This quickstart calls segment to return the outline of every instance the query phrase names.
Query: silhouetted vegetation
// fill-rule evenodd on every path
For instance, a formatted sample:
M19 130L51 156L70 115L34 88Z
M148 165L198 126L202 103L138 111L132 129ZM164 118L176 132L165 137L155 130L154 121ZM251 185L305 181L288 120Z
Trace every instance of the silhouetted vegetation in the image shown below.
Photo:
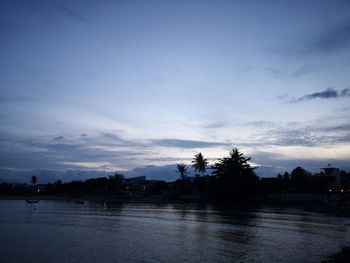
M270 178L259 178L255 173L254 169L249 162L251 157L246 157L238 149L233 148L226 157L217 160L211 167L211 174L207 174L208 161L203 157L202 153L196 154L192 161L192 166L197 173L195 177L188 177L188 167L183 163L178 164L176 168L180 176L179 180L169 183L157 180L148 180L143 176L137 177L133 179L125 179L123 175L116 173L107 177L93 178L83 181L73 181L65 184L61 180L43 185L37 184L38 179L35 175L31 177L32 186L25 184L10 184L4 183L0 184L0 195L32 195L34 191L38 195L61 195L82 196L92 194L113 194L122 197L127 197L153 195L162 195L176 198L182 195L190 195L203 197L206 199L218 199L231 202L257 194L268 194L301 193L318 194L350 191L350 173L333 168L323 168L321 173L312 174L299 166L292 170L290 174L286 172ZM336 174L329 174L329 171L336 171Z
M180 175L180 179L183 181L187 180L186 179L187 168L185 164L181 163L182 164L178 164L177 167L177 171Z
M73 181L69 183L63 183L59 180L58 180L52 184L50 183L43 187L43 193L66 194L73 194L78 195L92 193L108 193L123 192L125 189L124 176L120 174L116 173L108 177L104 177L96 178L89 179L83 182L81 181Z
M336 177L331 175L327 175L322 172L318 173L312 174L301 167L296 167L292 172L290 176L287 172L283 175L279 174L277 177L269 178L260 178L260 191L264 193L306 193L317 194L333 192L339 192L343 191L350 190L350 173L346 173L345 171L340 171L341 182L340 186L336 184Z
M204 176L206 171L207 163L208 165L207 159L204 158L202 154L203 153L199 153L195 155L193 161L192 159L193 166L195 170L196 171L202 174L202 176Z
M254 171L254 168L251 167L249 163L250 157L246 158L238 149L234 148L229 152L229 156L221 159L212 167L213 174L215 178L214 183L214 190L216 194L221 197L228 198L241 196L243 197L255 193L257 185L258 179Z

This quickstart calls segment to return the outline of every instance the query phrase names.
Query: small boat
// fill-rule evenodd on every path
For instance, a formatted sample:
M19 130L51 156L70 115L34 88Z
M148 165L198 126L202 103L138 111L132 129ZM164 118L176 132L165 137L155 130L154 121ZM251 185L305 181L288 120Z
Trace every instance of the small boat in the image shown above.
M74 203L79 204L84 204L84 200L78 200Z
M26 202L29 203L37 203L40 201L36 199L26 199Z

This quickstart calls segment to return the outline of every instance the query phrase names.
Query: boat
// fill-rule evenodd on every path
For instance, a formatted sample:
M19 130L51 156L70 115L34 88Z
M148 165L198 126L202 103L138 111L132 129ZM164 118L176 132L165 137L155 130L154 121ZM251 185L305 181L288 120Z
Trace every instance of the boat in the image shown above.
M26 199L26 202L29 203L37 203L40 201L36 199Z
M84 200L78 200L74 203L79 204L84 204Z

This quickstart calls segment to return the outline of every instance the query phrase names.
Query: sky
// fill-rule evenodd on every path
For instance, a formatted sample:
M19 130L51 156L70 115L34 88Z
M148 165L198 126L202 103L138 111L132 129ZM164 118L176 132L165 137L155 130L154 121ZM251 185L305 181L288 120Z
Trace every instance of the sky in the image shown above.
M299 165L314 172L330 164L350 171L350 1L249 1L162 0L156 1L98 1L0 0L0 181L29 181L29 174L45 174L49 181L64 175L68 179L117 171L128 174L142 174L150 170L159 179L169 173L176 176L172 165L182 162L189 165L195 153L201 152L212 163L225 156L233 146L251 158L251 164L260 167L256 171L259 176L275 176L278 172L289 171Z

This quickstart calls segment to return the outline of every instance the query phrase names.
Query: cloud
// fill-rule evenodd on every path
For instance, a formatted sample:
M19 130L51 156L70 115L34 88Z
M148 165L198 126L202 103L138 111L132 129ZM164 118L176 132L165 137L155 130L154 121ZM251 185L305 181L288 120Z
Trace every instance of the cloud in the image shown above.
M142 145L142 143L137 141L129 140L127 140L118 135L114 133L102 133L101 135L95 136L96 137L92 139L96 142L97 142L102 145L106 145L110 146L114 145L115 146L134 147L138 147Z
M268 121L251 121L249 122L245 122L241 124L244 126L250 126L256 128L260 128L273 127L276 125L272 122Z
M307 61L307 63L294 70L287 66L283 70L283 67L271 67L267 68L273 78L282 78L289 77L298 78L311 73L316 73L322 71L328 71L333 67L342 67L349 64L346 59L350 48L350 20L349 19L336 23L332 22L331 24L320 24L320 30L307 31L303 33L299 32L298 35L291 35L291 38L278 46L273 48L273 53L289 58L293 60L297 59L298 63ZM335 64L328 63L333 60ZM344 65L338 64L340 61Z
M192 140L170 139L163 139L161 140L153 140L153 143L160 146L168 147L187 148L206 148L220 146L227 146L227 143L215 142L202 141Z
M321 99L335 99L339 98L348 97L350 96L350 88L344 89L340 91L337 90L333 88L329 88L325 90L324 91L307 94L303 96L292 100L289 102L296 103L304 101L312 100L320 98Z
M210 123L203 125L203 128L210 129L222 128L228 125L227 124L226 122L213 122L211 123Z
M321 128L319 128L319 130L329 132L349 132L350 134L350 124L349 122L347 123L343 123L329 126L325 126Z
M104 165L99 166L87 165L83 166L84 162L91 163L100 163L105 162L114 164L119 162L124 168L133 167L139 161L138 159L132 160L132 157L135 157L135 150L123 146L117 151L110 151L103 146L119 147L112 143L116 140L111 138L107 139L104 135L98 135L94 137L76 137L68 136L64 137L63 143L63 136L56 136L53 141L49 136L45 136L32 138L22 138L7 136L0 140L0 167L13 167L23 169L71 169L74 165L89 169L102 169ZM143 153L140 150L138 154Z
M337 25L334 27L330 27L326 30L313 38L308 44L305 48L307 51L317 53L325 53L346 49L350 47L350 21L346 21L345 23Z
M87 19L78 13L69 8L66 8L68 7L62 5L58 5L58 9L60 10L66 15L80 21L85 22L86 22Z
M279 123L260 121L243 123L242 125L248 125L255 128L255 133L251 134L245 141L235 140L238 147L253 147L257 148L269 146L306 146L310 147L342 144L346 144L350 143L350 130L349 119L348 117L334 118L334 116L323 116L323 117L312 122L295 122Z
M254 147L279 146L313 146L318 143L319 143L319 139L310 132L305 130L298 130L298 128L293 128L277 127L279 128L270 129L254 135L250 137L250 139L246 142L238 143L238 146L249 147Z
M278 94L277 99L284 99L288 97L288 95L286 94L281 94L283 95L279 95Z
M310 35L310 34L295 38L299 42L290 42L290 46L284 52L290 53L294 55L299 55L303 56L316 55L329 54L349 49L350 47L350 20L345 20L336 24L329 24L322 29L320 31Z
M308 64L299 65L291 69L283 68L284 69L272 67L270 66L266 68L266 71L270 74L272 79L284 79L299 78L309 74L316 73L322 70L322 66L318 65L313 65L308 63ZM287 95L281 95L278 97L282 97Z
M109 171L124 170L114 166L109 162L101 161L95 162L77 161L66 161L60 163L66 166L77 167L83 169L102 170Z
M303 65L299 67L291 73L291 76L296 78L312 73L319 71L320 69L319 67L314 65L315 66L307 65Z
M169 139L158 140L154 139L146 140L125 140L117 134L111 133L102 133L82 137L80 134L74 135L57 136L53 138L49 135L45 136L31 137L4 135L0 139L0 167L9 167L30 170L36 169L55 170L69 170L74 169L97 170L126 170L143 165L152 164L161 165L175 163L189 158L188 154L181 153L181 149L204 148L223 146L227 146L227 144L216 142ZM162 146L161 150L158 146Z
M13 174L28 176L25 170L32 171L37 169L51 171L95 171L94 176L98 175L98 172L119 170L123 171L132 169L136 167L143 167L150 164L159 166L172 165L181 162L189 163L193 157L193 153L199 149L209 159L215 161L216 158L222 157L232 144L228 141L185 140L172 138L158 139L126 139L117 132L90 134L86 136L67 134L53 138L53 135L40 136L0 134L0 168L5 176ZM349 117L336 118L327 118L321 123L317 120L313 123L294 122L292 123L270 122L263 120L253 121L241 123L241 126L253 127L254 133L250 137L230 139L238 147L249 154L257 164L278 166L287 163L287 159L281 159L280 152L274 157L276 163L271 160L263 158L264 154L258 155L260 149L274 149L287 150L294 147L299 147L303 149L311 148L348 147L350 143ZM151 169L146 169L153 172L162 177L162 170L169 180L178 176L170 170L166 175L164 170L160 168L155 171ZM341 91L337 94L349 94ZM141 170L136 170L135 175ZM338 148L335 152L341 152ZM330 156L324 155L326 159ZM53 174L51 178L56 178Z

